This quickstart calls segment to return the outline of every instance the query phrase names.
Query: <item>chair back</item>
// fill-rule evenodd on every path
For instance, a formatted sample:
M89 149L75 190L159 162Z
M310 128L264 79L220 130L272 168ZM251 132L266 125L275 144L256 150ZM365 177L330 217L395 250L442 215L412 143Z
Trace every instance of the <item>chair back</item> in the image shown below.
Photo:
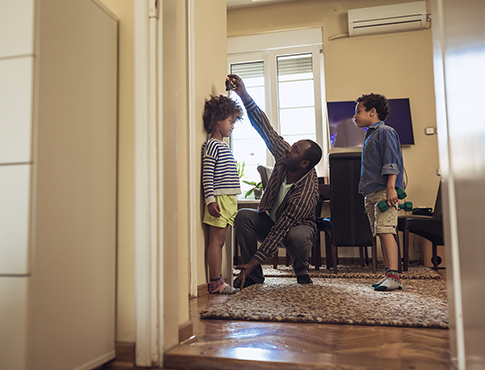
M274 167L262 166L264 165L260 165L258 166L257 167L257 171L259 172L261 179L263 190L266 188L267 184L272 172L273 168Z
M329 158L330 182L330 216L332 227L332 244L336 246L373 246L374 240L367 215L365 211L363 195L358 193L358 185L360 180L361 162L361 153L330 153Z
M432 217L441 220L442 218L442 210L441 191L441 180L440 182L434 208Z

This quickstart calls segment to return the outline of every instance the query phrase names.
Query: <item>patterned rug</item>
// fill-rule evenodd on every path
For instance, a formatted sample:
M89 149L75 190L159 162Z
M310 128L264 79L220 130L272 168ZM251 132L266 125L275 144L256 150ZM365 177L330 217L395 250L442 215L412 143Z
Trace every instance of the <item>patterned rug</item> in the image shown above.
M379 279L384 276L384 265L378 262L377 267L377 272L375 275L372 271L372 266L368 266L360 267L360 265L338 265L337 274L335 274L333 268L329 270L324 266L317 270L316 270L311 266L308 274L313 278L358 278ZM410 263L407 271L402 272L401 279L441 279L441 275L431 268L426 267L418 263ZM265 277L294 277L292 266L278 265L278 269L274 269L272 265L263 265L263 273ZM235 276L240 272L234 269L233 271Z
M389 292L376 292L370 285L375 281L371 279L341 278L313 278L314 284L304 285L297 284L294 278L266 278L264 284L256 284L245 289L200 313L202 319L216 319L312 323L388 326L447 329L448 325L447 298L446 282L442 279L407 279L404 283L404 290Z

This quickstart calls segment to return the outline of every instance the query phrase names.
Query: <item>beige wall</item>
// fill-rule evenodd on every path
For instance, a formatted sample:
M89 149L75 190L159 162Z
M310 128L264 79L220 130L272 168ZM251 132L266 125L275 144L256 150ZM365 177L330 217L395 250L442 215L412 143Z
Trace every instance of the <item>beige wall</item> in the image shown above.
M186 2L174 1L163 1L160 12L163 26L163 75L162 79L164 92L162 105L164 149L164 230L176 230L176 232L167 232L164 237L165 253L164 259L166 264L163 269L166 283L164 295L178 296L178 305L171 300L165 300L165 337L167 349L177 341L174 325L183 324L189 320L188 303L190 274L189 241L189 225L187 215L196 211L197 269L197 286L207 282L207 272L205 259L206 237L202 223L203 202L200 165L196 165L196 199L197 209L189 209L189 161L194 160L190 158L189 141L189 109L195 109L196 163L201 164L200 148L206 137L202 121L202 115L205 99L212 94L223 94L226 71L226 4L224 0L194 1L194 21L195 49L195 81L188 81L188 31ZM119 17L120 33L119 160L119 186L117 317L117 341L135 342L134 237L134 182L133 69L133 0L102 0ZM195 86L195 106L189 107L188 86ZM173 276L178 276L178 284L172 284Z
M162 120L163 180L163 225L164 265L162 271L164 278L163 294L164 318L163 326L164 334L164 349L168 349L179 343L178 335L179 325L188 321L189 269L188 250L188 192L188 158L187 79L187 38L186 11L185 2L174 0L162 1L161 16L162 38L162 81L163 87L161 107ZM175 305L173 297L177 299Z
M187 11L185 2L176 1L176 15L172 18L175 20L176 34L176 45L177 65L176 82L178 91L176 100L177 130L177 216L178 254L178 276L179 284L178 295L179 303L178 307L179 315L179 323L183 323L189 321L189 314L188 295L190 275L189 244L189 237L190 229L187 216L190 212L189 207L189 147L188 94L187 85L188 81L187 70L188 66L187 59L187 19L186 15Z
M411 103L415 145L402 148L404 163L408 177L407 200L412 201L415 206L433 206L439 181L436 171L439 166L438 159L437 137L424 135L425 127L436 127L436 120L434 104L434 88L432 58L432 41L431 30L404 32L391 34L343 38L329 41L330 36L347 32L347 9L352 8L385 5L387 1L369 0L356 2L351 0L331 1L313 1L309 0L228 11L228 37L256 34L267 32L313 27L323 27L323 40L326 101L353 100L362 94L371 92L384 94L389 98L409 98ZM411 249L411 258L414 259L420 256ZM416 251L421 247L416 244ZM419 243L417 238L413 243ZM399 3L405 1L393 1Z
M211 95L226 94L224 83L227 71L226 12L226 2L222 0L197 0L195 11L196 17L194 26L196 35L195 42L196 47L195 54L195 106L190 109L195 109L197 140L197 163L201 165L201 147L206 138L206 134L203 127L202 117L205 100ZM192 211L200 212L200 220L197 235L198 247L197 286L208 282L208 272L206 266L206 237L202 223L203 201L201 181L201 166L197 165L197 177L198 181L197 202L200 208ZM222 274L226 275L228 271L224 270Z
M135 309L134 268L134 140L134 123L133 78L134 74L133 65L133 29L134 25L133 12L133 0L101 0L119 18L119 86L118 127L118 212L117 263L117 318L116 337L117 341L135 342L135 325L134 321Z

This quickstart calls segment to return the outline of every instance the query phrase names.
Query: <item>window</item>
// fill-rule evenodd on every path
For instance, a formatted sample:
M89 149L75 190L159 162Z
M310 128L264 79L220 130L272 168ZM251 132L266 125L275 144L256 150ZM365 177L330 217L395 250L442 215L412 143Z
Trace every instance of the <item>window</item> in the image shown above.
M284 32L277 34L263 35L229 39L228 44L228 56L229 72L238 75L242 78L249 93L259 107L264 110L275 130L291 144L302 139L311 139L319 143L324 152L324 157L316 169L320 176L325 176L327 144L324 124L323 83L323 58L321 52L321 29L312 29L310 36L308 30ZM260 177L256 169L259 164L273 166L274 162L272 155L267 151L265 143L251 125L244 111L244 119L236 124L230 142L236 161L245 164L244 180L260 182ZM243 198L250 186L242 183ZM236 94L231 91L231 97L243 105ZM265 44L280 47L267 50ZM297 41L308 45L298 46ZM309 45L308 39L315 41Z

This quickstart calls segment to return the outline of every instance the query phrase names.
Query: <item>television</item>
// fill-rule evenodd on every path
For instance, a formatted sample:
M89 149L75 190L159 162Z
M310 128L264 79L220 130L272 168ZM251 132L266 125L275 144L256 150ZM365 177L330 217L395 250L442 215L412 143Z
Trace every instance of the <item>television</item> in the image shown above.
M327 102L328 123L329 127L330 143L330 148L336 148L357 147L362 146L367 128L358 128L353 121L356 103L355 101L338 101L336 102ZM386 124L394 128L398 133L401 145L414 145L414 140L409 98L402 99L388 99L390 109L390 113L388 117L385 121Z

